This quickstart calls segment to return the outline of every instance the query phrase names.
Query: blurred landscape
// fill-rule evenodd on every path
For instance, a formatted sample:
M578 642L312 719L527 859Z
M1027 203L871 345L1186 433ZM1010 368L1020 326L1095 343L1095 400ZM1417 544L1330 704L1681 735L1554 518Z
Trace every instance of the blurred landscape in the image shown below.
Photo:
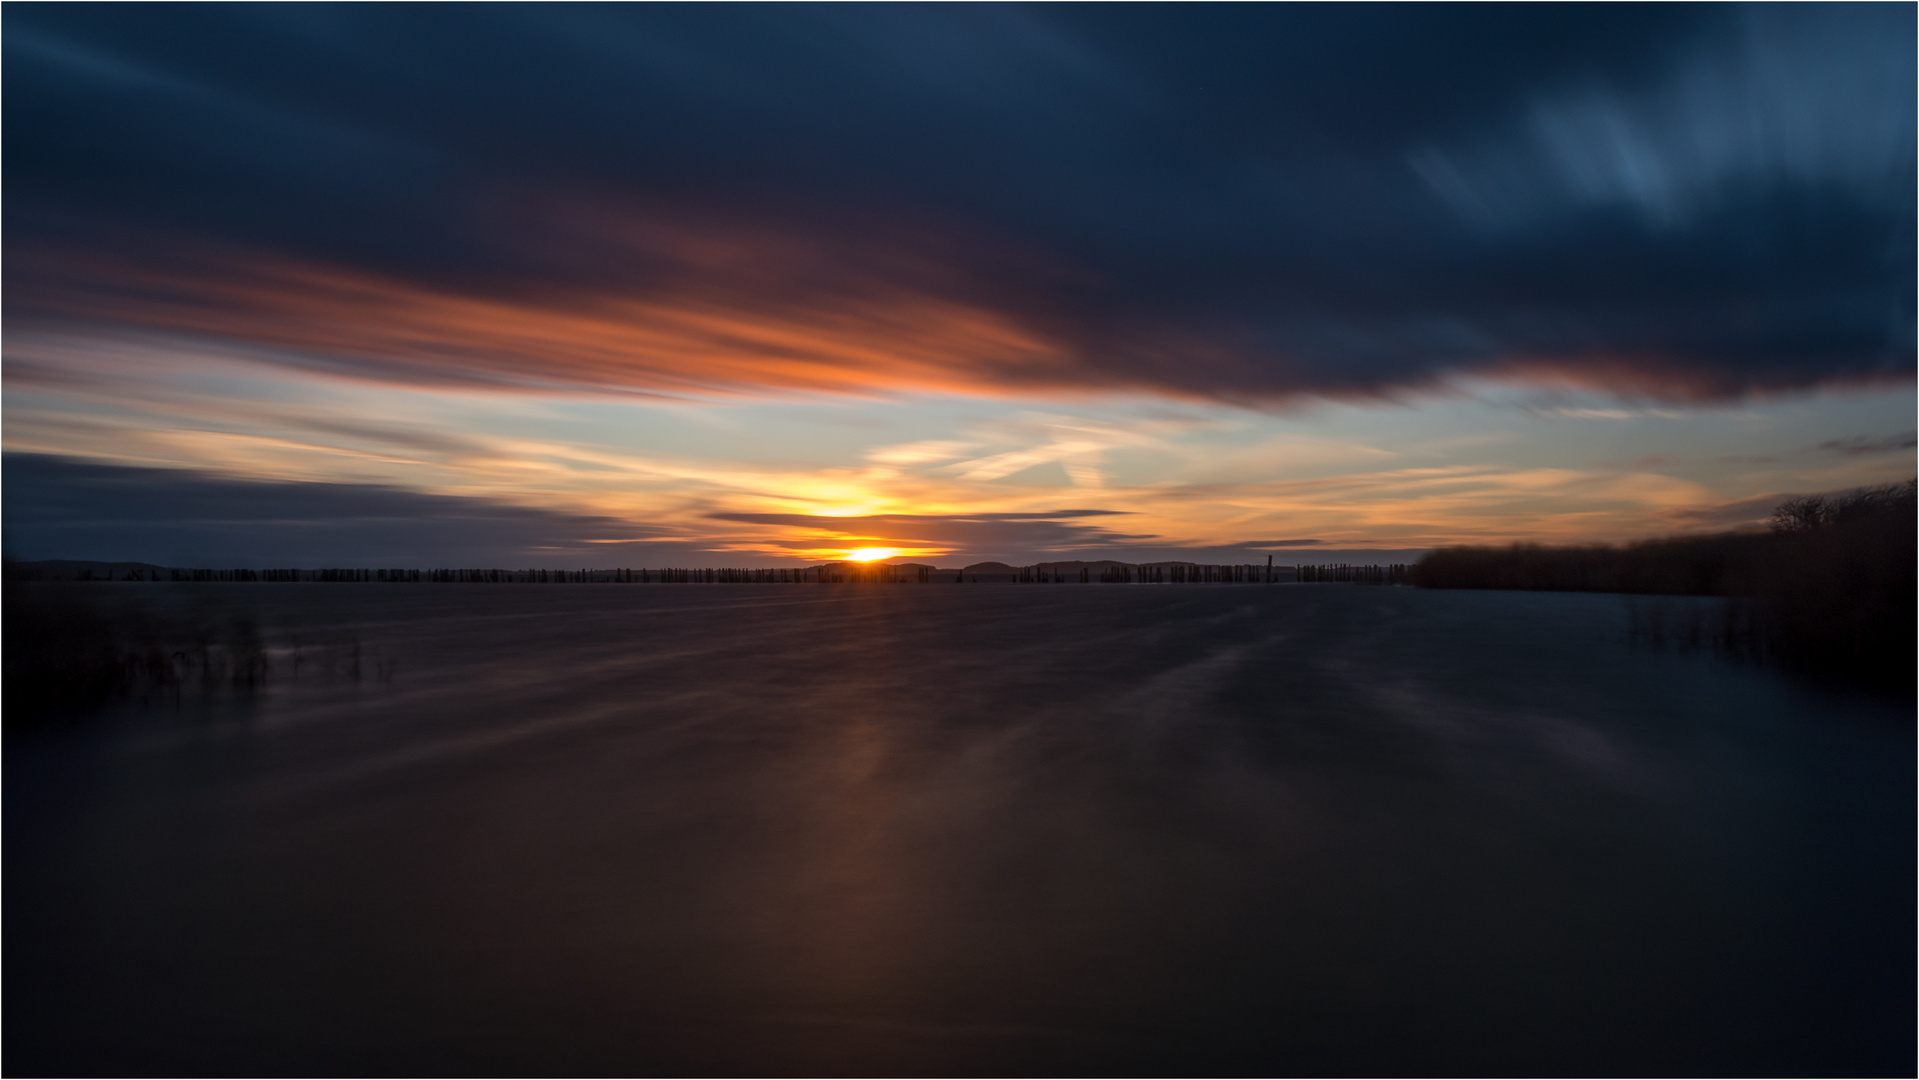
M1605 547L1440 549L1410 568L988 563L957 570L846 562L797 571L198 570L84 562L10 564L5 593L10 1070L21 1072L1031 1073L1036 1072L1889 1072L1912 1064L1913 932L1912 484L1788 500L1770 530Z
M116 584L747 584L1011 584L1412 585L1429 589L1492 589L1728 598L1713 609L1643 600L1630 605L1628 634L1651 644L1714 649L1729 657L1784 666L1809 675L1905 695L1914 693L1919 640L1913 536L1919 532L1914 482L1794 498L1778 506L1771 530L1650 540L1623 546L1444 547L1407 566L1144 563L1068 561L1015 566L993 561L944 570L927 564L843 561L796 569L659 568L586 570L418 569L215 569L78 561L7 562L6 705L11 724L80 711L128 694L179 696L187 688L250 687L269 677L272 668L253 615L243 608L155 608L141 593L98 588Z
M1919 605L1919 307L1919 4L70 4L5 5L5 316L0 457L0 826L5 870L2 1073L21 1076L1909 1076L1919 1069Z

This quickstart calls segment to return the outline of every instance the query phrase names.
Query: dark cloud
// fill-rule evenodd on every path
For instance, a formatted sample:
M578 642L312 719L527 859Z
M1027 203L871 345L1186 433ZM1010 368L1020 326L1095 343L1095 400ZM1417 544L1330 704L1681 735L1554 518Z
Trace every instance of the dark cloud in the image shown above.
M16 558L147 562L167 566L402 566L557 567L766 565L777 560L733 550L707 538L605 516L564 513L476 498L435 495L388 486L245 480L188 470L106 465L47 455L8 453L2 459L6 555ZM953 551L935 562L1002 557L1022 566L1044 556L1221 562L1261 561L1275 547L1317 545L1318 541L1260 541L1189 549L1156 542L1156 536L1110 530L1096 522L1127 516L1124 511L1065 509L1045 512L843 517L757 513L712 514L713 521L808 530L828 541L791 537L757 546L799 552L825 546L936 546ZM1419 551L1316 551L1314 561L1410 561Z
M5 13L7 304L12 341L115 325L268 345L275 360L400 380L657 389L771 385L834 389L1135 387L1233 398L1381 392L1472 369L1580 381L1620 391L1696 399L1837 380L1910 379L1914 363L1914 9L1909 5L1333 5L1129 6L13 5Z
M1817 450L1849 456L1868 456L1913 449L1919 445L1919 436L1914 433L1878 438L1862 436L1831 440L1818 444Z
M970 564L986 558L1020 566L1040 561L1112 559L1126 562L1179 561L1209 563L1261 563L1277 549L1312 547L1311 562L1413 562L1427 549L1371 547L1324 548L1325 541L1313 539L1258 540L1202 546L1177 546L1151 534L1119 532L1087 520L1122 516L1128 512L1093 509L1070 509L1044 512L937 515L876 515L844 517L770 513L718 513L709 515L713 520L814 530L815 539L798 538L779 542L796 550L824 546L920 546L948 548L952 554L920 559L948 566Z
M1122 516L1124 512L1090 509L1073 509L1034 513L992 513L949 515L875 515L842 517L770 513L720 513L709 515L713 520L811 530L832 538L828 543L846 546L895 546L952 548L962 552L1025 559L1035 553L1074 552L1131 549L1140 542L1156 539L1153 535L1118 532L1083 519ZM819 540L795 538L784 542L795 549L822 546Z
M431 495L390 487L328 483L246 481L183 470L108 466L43 455L10 453L4 456L5 552L14 558L140 561L176 566L513 566L706 565L716 561L699 543L662 530L608 517L562 513L472 498Z

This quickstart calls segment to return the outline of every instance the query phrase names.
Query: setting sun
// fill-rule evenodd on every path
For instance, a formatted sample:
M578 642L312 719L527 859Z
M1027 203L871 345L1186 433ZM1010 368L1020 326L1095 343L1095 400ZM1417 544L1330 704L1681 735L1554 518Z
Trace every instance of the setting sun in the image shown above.
M847 556L847 561L869 562L897 555L901 553L900 549L890 548L864 548L851 551Z

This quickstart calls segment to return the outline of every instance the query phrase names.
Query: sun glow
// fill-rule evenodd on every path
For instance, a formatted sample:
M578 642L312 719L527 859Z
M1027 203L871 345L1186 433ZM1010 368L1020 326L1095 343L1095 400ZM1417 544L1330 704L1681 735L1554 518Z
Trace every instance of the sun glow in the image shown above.
M875 547L858 549L848 552L846 557L848 561L868 562L895 556L901 554L901 550L894 548Z

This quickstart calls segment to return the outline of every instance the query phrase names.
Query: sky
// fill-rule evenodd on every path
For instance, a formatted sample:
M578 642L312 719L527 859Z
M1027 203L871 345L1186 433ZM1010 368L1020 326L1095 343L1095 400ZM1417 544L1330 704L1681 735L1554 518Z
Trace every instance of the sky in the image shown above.
M770 566L815 563L867 548L946 566L986 560L1404 561L1448 543L1600 542L1759 525L1783 496L1911 478L1915 471L1915 7L1876 5L46 5L4 7L4 547L10 556L238 566Z

